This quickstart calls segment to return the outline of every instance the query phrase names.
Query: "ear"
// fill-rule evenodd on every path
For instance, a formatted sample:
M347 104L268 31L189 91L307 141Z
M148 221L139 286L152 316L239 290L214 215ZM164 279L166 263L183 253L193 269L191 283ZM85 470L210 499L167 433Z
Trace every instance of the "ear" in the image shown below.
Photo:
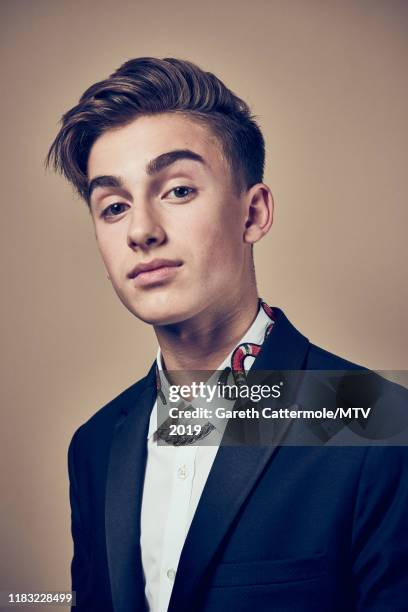
M273 222L274 201L271 191L268 186L262 183L258 183L249 189L246 195L247 205L247 217L245 225L244 240L246 243L253 244L259 241L269 230Z

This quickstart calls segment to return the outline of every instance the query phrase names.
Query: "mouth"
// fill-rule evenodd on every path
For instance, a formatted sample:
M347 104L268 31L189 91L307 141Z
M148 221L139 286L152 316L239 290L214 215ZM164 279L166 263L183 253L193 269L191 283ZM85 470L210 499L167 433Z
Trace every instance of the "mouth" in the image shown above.
M133 279L136 286L144 286L161 284L173 278L178 272L179 268L184 264L179 260L156 259L149 262L139 264L128 274L128 278Z

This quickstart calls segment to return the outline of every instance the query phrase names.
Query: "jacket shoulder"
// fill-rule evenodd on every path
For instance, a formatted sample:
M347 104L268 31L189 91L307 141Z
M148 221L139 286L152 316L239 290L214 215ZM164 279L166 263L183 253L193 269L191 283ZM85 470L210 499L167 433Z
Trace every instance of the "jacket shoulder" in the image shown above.
M352 362L344 358L334 354L314 344L310 344L309 350L306 363L306 369L317 370L323 369L326 370L367 370L364 366Z
M134 406L137 402L137 398L145 388L148 376L146 376L127 388L102 407L86 421L75 430L70 443L70 448L77 440L79 445L91 446L94 444L98 445L106 438L110 438L121 414L128 411L130 407Z

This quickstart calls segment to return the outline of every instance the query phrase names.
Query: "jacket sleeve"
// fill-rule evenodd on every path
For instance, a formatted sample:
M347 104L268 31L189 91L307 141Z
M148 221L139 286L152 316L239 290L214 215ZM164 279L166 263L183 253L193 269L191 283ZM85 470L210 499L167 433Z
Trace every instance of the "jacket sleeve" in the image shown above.
M73 557L71 565L72 591L76 591L76 607L70 609L76 611L81 610L81 603L86 601L89 589L90 573L89 538L88 532L81 518L80 504L77 475L77 450L78 436L80 431L80 427L75 433L69 445L68 454L69 494L71 510L71 530L73 541Z
M353 534L353 571L357 612L395 612L406 610L406 601L408 590L408 447L372 447L368 449L363 467L356 501Z

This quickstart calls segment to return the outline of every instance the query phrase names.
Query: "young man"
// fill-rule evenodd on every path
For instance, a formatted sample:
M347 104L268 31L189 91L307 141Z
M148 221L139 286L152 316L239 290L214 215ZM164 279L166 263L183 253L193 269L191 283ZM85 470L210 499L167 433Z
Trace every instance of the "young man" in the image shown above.
M80 611L220 612L228 608L235 611L394 611L406 609L407 517L406 454L403 448L337 447L223 444L225 428L210 418L199 434L179 435L173 445L167 422L158 417L158 403L164 385L190 371L224 371L245 376L249 370L348 370L357 367L313 345L289 323L282 311L259 301L251 248L269 231L274 216L271 191L263 182L264 140L246 104L213 75L188 62L172 59L139 58L126 63L107 79L88 88L77 105L64 115L61 128L47 159L70 180L89 206L98 246L113 288L124 305L138 318L154 326L159 346L157 359L146 376L105 406L75 432L68 453L74 549L72 581Z

